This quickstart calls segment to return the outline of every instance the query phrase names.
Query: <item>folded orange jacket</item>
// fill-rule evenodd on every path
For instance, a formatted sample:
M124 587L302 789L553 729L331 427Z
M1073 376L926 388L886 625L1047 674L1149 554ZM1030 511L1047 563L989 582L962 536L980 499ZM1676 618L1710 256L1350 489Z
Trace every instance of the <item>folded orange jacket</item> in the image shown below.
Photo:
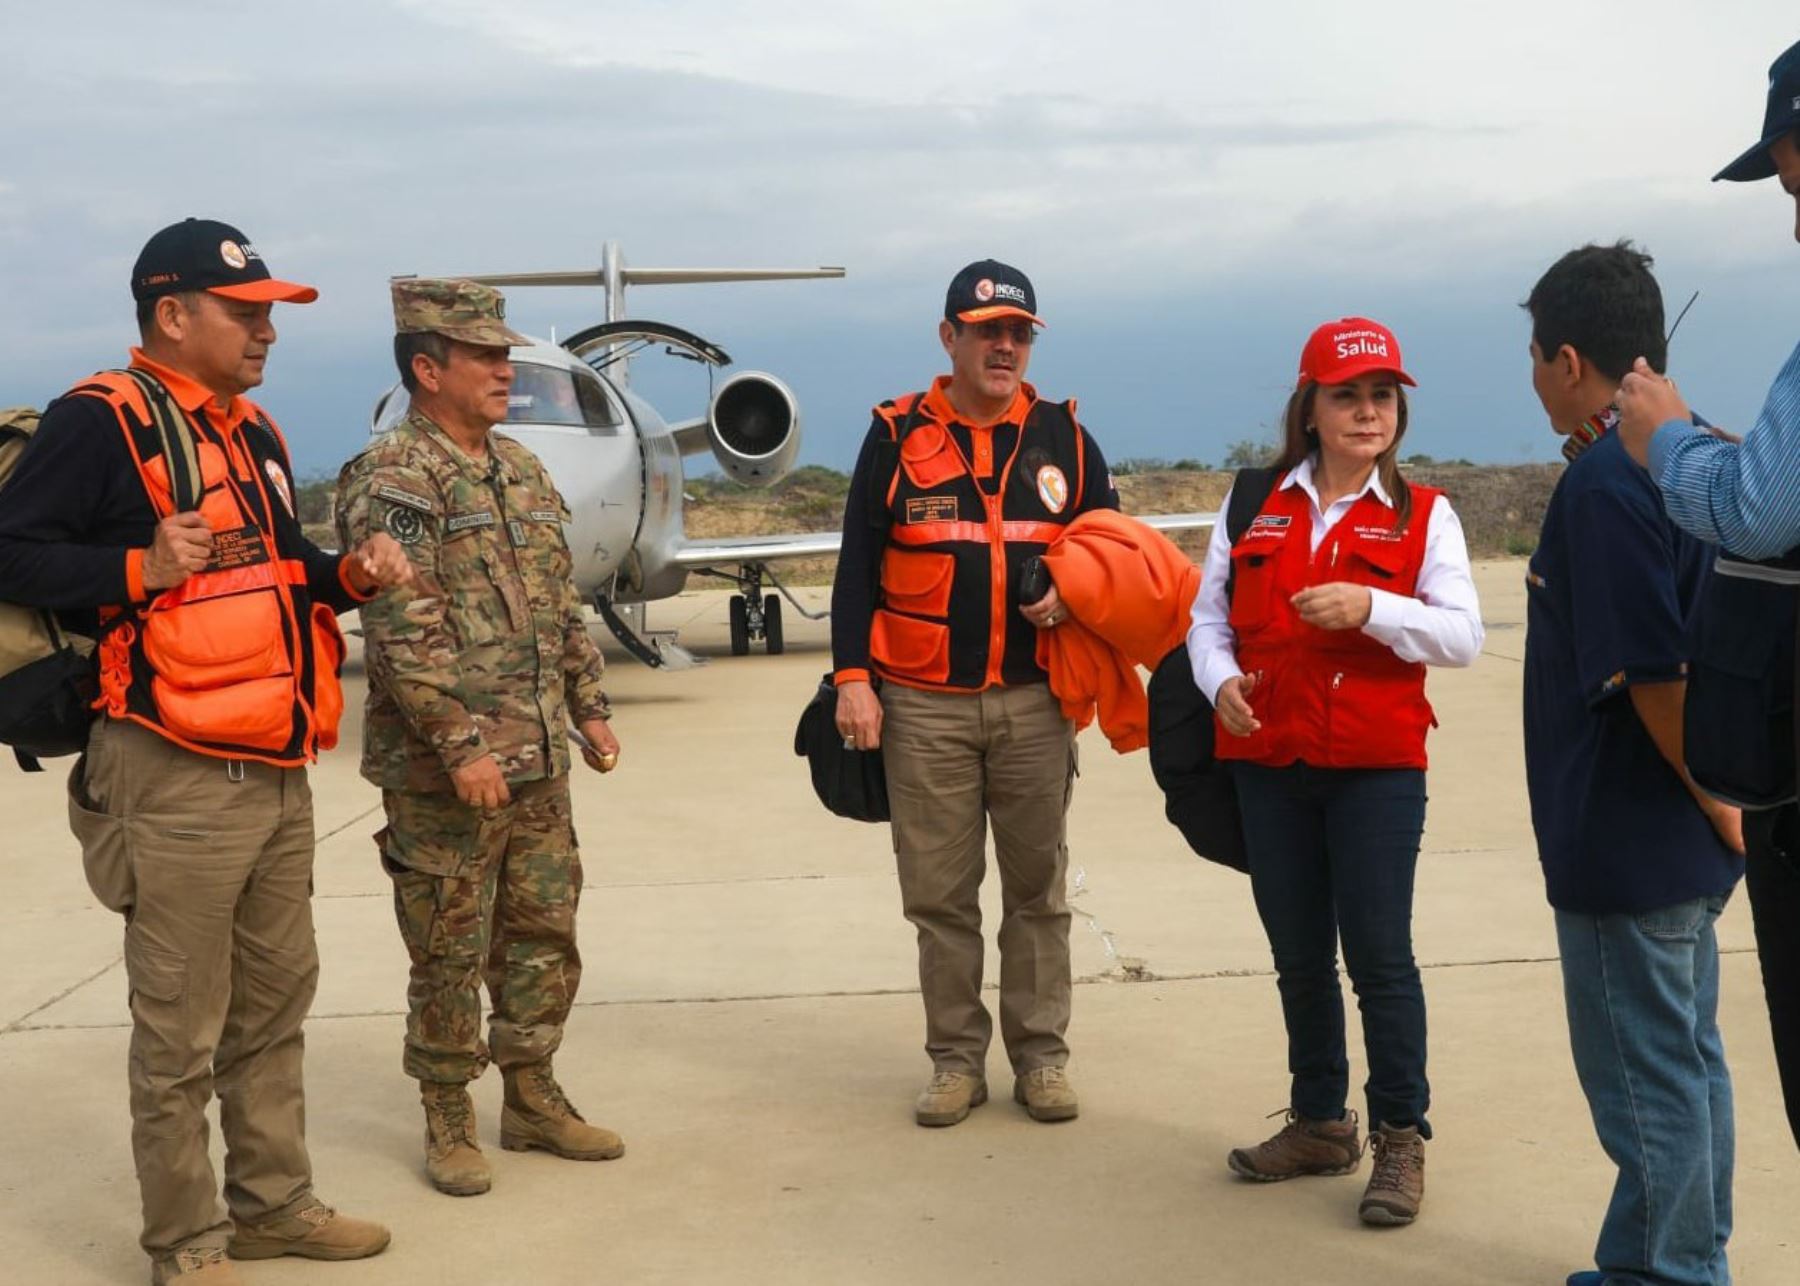
M1126 753L1148 744L1148 707L1138 667L1153 668L1186 637L1192 603L1201 580L1201 571L1171 540L1139 521L1111 510L1093 510L1076 517L1042 555L1069 617L1056 627L1039 632L1036 655L1066 716L1083 729L1097 717L1115 752Z

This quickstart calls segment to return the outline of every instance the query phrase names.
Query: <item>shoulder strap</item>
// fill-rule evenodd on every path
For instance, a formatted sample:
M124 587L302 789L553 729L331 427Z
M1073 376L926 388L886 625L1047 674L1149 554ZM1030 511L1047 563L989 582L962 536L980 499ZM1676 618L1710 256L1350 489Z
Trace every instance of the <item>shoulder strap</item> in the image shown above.
M902 445L915 426L925 400L925 393L915 394L903 418L893 427L892 436L885 442L877 443L876 467L870 471L868 500L869 525L884 535L890 525L888 498L900 464Z
M1275 466L1242 468L1235 474L1229 508L1225 516L1227 536L1233 546L1240 539L1267 500L1283 470Z
M1276 482L1285 471L1278 466L1241 468L1235 475L1228 508L1225 517L1226 532L1230 543L1233 547L1248 529L1272 492ZM1227 603L1233 599L1235 586L1235 562L1229 568L1226 589Z
M128 368L124 373L136 384L144 396L152 424L156 430L169 477L171 492L176 513L198 509L203 489L196 436L185 414L160 380L142 370Z

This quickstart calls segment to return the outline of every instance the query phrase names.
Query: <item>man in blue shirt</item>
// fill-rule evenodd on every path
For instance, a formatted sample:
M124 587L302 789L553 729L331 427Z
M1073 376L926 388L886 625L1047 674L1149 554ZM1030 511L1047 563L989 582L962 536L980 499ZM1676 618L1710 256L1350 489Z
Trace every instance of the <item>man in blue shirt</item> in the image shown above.
M1695 431L1678 390L1641 361L1621 389L1622 436L1638 464L1647 464L1669 514L1683 529L1721 546L1719 598L1726 599L1724 575L1732 577L1729 613L1719 613L1718 635L1740 660L1760 658L1764 689L1718 738L1748 760L1747 766L1761 766L1762 789L1754 796L1728 790L1732 797L1761 806L1745 813L1749 893L1775 1050L1790 1128L1800 1144L1800 806L1795 803L1795 767L1800 755L1795 726L1796 599L1800 597L1800 349L1795 350L1775 379L1757 423L1741 443ZM1775 176L1796 207L1795 237L1800 241L1800 47L1797 42L1772 64L1763 126L1759 141L1717 175L1716 180L1756 181ZM1702 706L1695 714L1723 718L1719 708Z
M1742 871L1738 811L1701 792L1684 768L1682 751L1688 620L1710 574L1707 549L1668 520L1648 476L1628 458L1616 429L1614 398L1634 356L1647 352L1659 368L1665 356L1662 300L1647 256L1625 243L1572 250L1549 269L1531 292L1533 385L1556 432L1592 443L1574 459L1552 495L1529 571L1524 703L1526 765L1534 828L1558 934L1573 1057L1600 1142L1619 1170L1595 1251L1598 1271L1575 1272L1568 1283L1727 1283L1734 1139L1731 1088L1717 1023L1718 954L1714 925Z

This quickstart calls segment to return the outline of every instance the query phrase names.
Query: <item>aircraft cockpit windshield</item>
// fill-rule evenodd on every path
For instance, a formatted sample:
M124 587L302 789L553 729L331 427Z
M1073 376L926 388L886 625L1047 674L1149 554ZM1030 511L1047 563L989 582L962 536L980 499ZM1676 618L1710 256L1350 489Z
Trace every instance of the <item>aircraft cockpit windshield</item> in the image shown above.
M562 425L585 428L596 434L617 432L623 420L600 380L586 369L571 369L515 360L513 384L509 398L507 422L515 424Z

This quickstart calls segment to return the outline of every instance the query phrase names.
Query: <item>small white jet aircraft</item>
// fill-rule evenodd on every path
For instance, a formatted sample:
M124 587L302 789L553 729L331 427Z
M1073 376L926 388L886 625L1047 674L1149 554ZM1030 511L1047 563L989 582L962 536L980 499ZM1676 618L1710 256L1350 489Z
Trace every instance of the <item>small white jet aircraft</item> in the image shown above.
M566 530L577 585L625 648L645 665L684 668L697 662L668 632L645 628L646 603L681 593L691 573L719 577L737 586L728 603L732 654L746 655L755 639L772 655L783 650L782 606L774 587L803 617L820 619L794 599L770 568L777 561L837 554L841 531L701 540L687 539L683 526L683 458L709 451L723 472L739 483L769 487L792 469L800 444L800 413L795 397L782 381L764 372L739 372L715 388L706 415L672 424L629 388L629 361L637 354L658 346L718 371L732 361L720 346L672 324L624 317L624 290L631 285L712 283L842 277L845 269L706 269L626 267L617 242L606 242L600 270L480 275L471 279L503 287L601 285L605 291L605 320L559 342L539 340L511 351L515 374L506 432L532 448L548 469L574 515ZM371 432L383 433L406 415L408 397L397 382L376 403ZM1180 514L1143 519L1162 531L1210 526L1213 514Z
M629 285L712 283L843 277L843 268L789 269L627 268L616 242L606 242L600 270L472 276L501 287L599 285L605 289L605 320L561 340L539 340L511 351L515 374L506 432L531 448L543 461L574 515L567 529L577 585L629 652L647 665L682 668L696 661L667 634L645 629L645 603L680 593L691 573L718 576L739 587L729 600L732 654L744 656L758 639L771 654L783 651L781 600L764 582L786 595L796 611L816 619L782 587L769 566L777 560L835 555L842 535L838 531L718 540L689 540L683 531L683 458L709 451L725 474L739 483L768 487L791 471L801 442L797 399L780 379L761 372L737 372L715 389L705 416L671 424L629 387L629 361L657 345L718 370L732 363L725 349L691 332L662 322L624 318L624 294ZM383 433L407 414L407 395L397 382L376 403L371 432Z

